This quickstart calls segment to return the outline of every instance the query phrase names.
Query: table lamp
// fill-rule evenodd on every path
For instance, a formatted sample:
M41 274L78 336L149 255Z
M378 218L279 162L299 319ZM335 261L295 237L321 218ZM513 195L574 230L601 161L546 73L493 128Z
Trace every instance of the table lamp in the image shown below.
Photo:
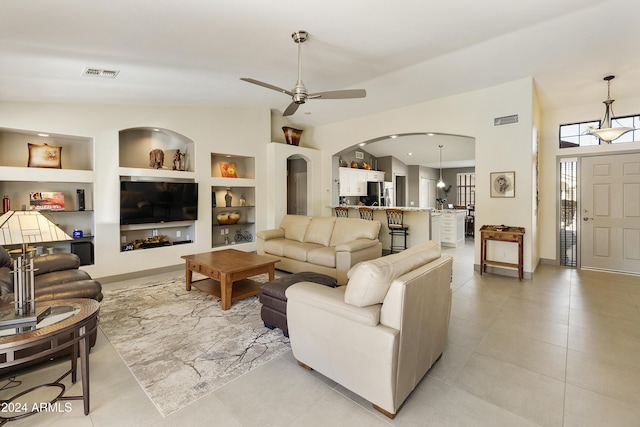
M0 319L0 327L26 326L24 324L36 324L45 313L46 308L36 310L35 297L35 285L33 259L27 260L27 244L73 240L70 236L38 211L8 211L0 216L0 245L22 245L22 253L14 262L13 272L14 276L14 313Z

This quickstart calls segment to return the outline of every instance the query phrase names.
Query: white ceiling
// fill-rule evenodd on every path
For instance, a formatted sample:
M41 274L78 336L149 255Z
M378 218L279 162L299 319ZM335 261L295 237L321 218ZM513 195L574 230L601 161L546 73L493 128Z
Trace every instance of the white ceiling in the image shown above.
M68 0L22 0L3 2L0 18L0 101L54 102L268 108L283 111L290 101L286 95L238 80L246 76L288 89L294 88L297 71L297 46L289 35L296 30L307 30L311 36L303 45L303 80L310 92L351 88L366 88L367 98L350 100L309 100L290 120L300 127L325 124L533 76L543 109L556 109L600 102L607 96L603 76L615 73L612 91L613 98L640 97L640 38L636 30L640 4L637 0L485 0L434 1L430 0L401 0L394 2L363 0L294 1L218 0L110 0L105 2ZM121 71L115 80L80 75L86 67Z

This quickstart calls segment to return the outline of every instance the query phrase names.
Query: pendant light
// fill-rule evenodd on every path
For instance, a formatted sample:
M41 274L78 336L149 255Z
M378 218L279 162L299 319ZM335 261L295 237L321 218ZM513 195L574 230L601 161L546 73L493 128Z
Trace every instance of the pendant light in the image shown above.
M604 78L607 83L607 99L603 102L606 107L604 117L600 125L600 129L595 129L589 132L590 135L596 136L602 141L609 143L626 133L634 129L630 127L623 127L621 126L613 128L611 126L611 122L614 116L613 114L612 105L614 101L610 96L610 82L616 77L612 75Z
M443 188L445 187L445 184L442 177L442 151L443 145L439 145L440 153L440 177L438 182L437 183L437 187L442 189Z

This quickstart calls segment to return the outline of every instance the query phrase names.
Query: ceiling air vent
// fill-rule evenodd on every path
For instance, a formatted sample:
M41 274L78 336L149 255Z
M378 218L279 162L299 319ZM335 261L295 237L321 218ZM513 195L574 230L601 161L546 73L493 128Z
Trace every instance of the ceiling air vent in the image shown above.
M518 115L517 114L513 115L512 115L494 118L494 126L498 126L518 123Z
M84 76L101 77L106 78L115 78L119 73L119 71L115 70L108 70L93 68L85 68L84 72L83 73Z

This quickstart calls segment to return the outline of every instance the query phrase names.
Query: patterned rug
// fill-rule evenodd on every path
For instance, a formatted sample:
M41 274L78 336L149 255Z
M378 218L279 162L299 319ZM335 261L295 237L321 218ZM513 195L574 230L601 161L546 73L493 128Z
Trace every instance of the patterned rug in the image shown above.
M260 317L260 303L257 296L252 297L233 303L231 309L222 312L219 300L194 288L189 293L185 289L185 280L183 276L171 278L165 281L105 292L100 311L100 327L163 416L169 415L238 377L289 350L289 341L279 329L270 330L264 327ZM269 279L266 274L253 277L256 281L265 282Z

